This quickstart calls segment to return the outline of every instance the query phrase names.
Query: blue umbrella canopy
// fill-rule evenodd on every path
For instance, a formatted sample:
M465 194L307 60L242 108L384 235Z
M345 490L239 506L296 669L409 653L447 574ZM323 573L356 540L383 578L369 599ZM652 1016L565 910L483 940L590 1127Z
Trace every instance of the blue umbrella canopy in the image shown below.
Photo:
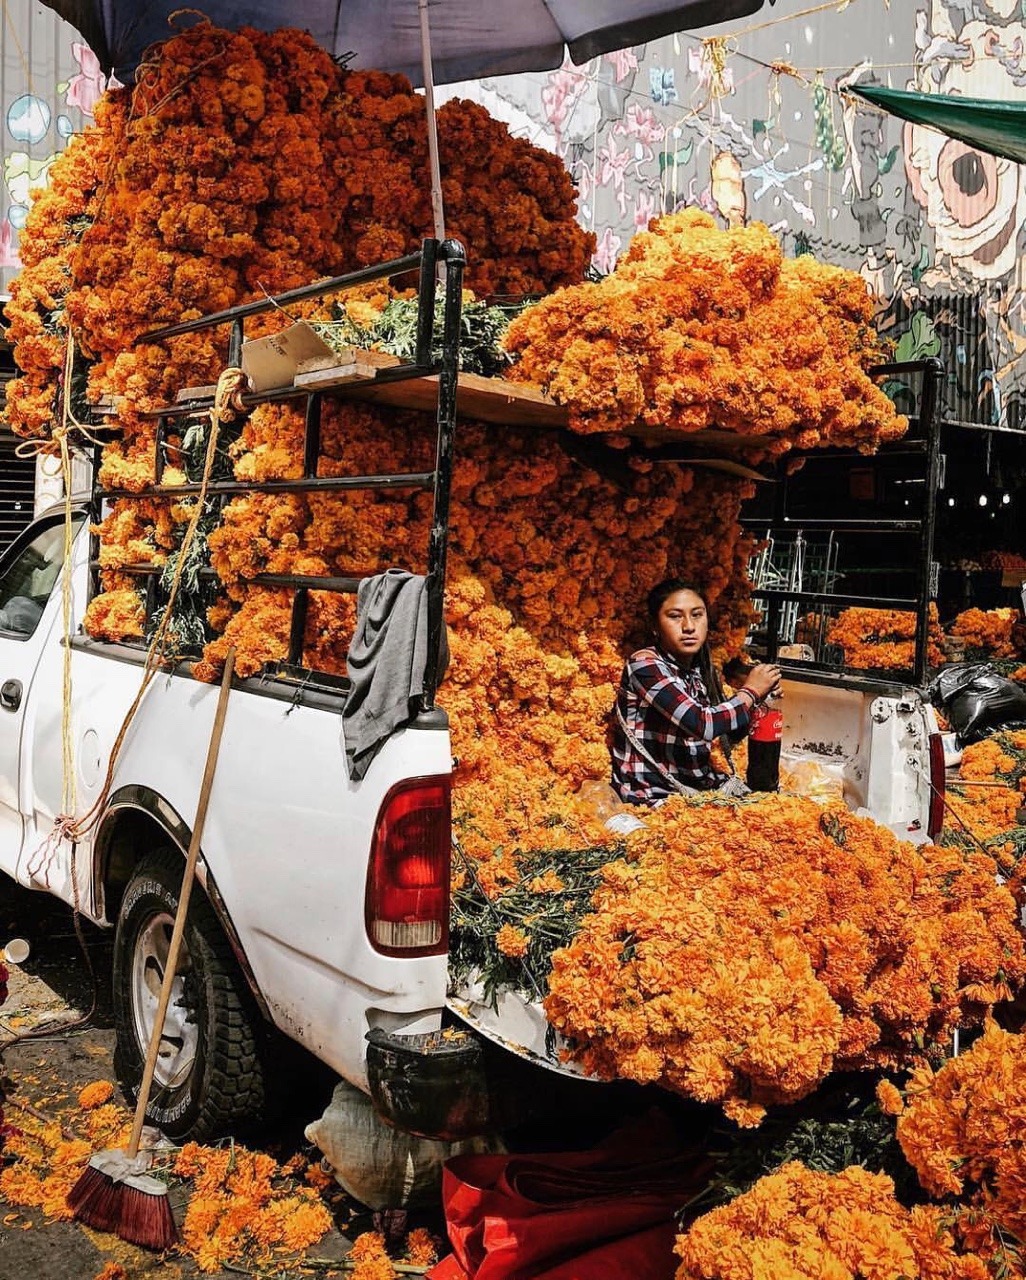
M428 0L432 78L437 84L508 73L547 70L561 65L565 46L578 65L604 52L640 44L671 33L749 16L762 8L765 0L581 0ZM268 30L291 26L304 28L332 55L354 54L352 66L404 73L418 86L424 83L420 5L417 0L303 0L206 0L201 10L214 24L231 29L246 25ZM129 83L147 47L172 33L171 15L182 10L182 0L44 0L45 4L75 26L98 57L105 71ZM187 9L180 21L192 21Z

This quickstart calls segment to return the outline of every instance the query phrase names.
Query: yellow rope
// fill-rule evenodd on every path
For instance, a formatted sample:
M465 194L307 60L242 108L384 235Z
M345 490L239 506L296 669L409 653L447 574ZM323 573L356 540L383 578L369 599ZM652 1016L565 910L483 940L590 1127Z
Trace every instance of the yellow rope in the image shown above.
M32 72L30 63L26 55L8 7L8 0L3 0L3 9L4 25L9 31L13 42L19 55L28 93L34 95L34 88Z
M827 11L833 11L840 12L851 4L854 0L828 0L828 3L821 3L809 8L750 25L738 31L731 33L731 38L735 40L753 33L778 26L783 23Z

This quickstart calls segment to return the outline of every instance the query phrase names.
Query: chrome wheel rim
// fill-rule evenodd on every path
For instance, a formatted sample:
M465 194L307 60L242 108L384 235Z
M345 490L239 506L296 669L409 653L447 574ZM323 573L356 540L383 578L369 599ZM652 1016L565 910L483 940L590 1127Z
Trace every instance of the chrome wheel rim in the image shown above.
M134 950L132 970L132 1011L136 1038L144 1059L152 1036L174 923L173 917L167 913L159 913L150 918L140 933ZM198 1028L186 1003L186 980L192 967L187 944L183 937L158 1051L154 1073L154 1084L165 1089L177 1088L187 1079L195 1063L198 1045Z

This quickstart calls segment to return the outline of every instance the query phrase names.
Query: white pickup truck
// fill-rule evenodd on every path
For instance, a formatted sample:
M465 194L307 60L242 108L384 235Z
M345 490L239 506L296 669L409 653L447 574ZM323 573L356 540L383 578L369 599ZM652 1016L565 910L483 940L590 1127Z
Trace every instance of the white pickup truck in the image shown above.
M366 1035L372 1029L412 1034L439 1028L445 1003L450 832L449 779L452 762L446 717L435 709L391 737L360 784L348 782L337 698L295 700L282 686L251 679L231 694L205 830L196 897L157 1066L152 1119L174 1137L199 1136L251 1116L262 1106L261 1020L267 1018L352 1082L367 1088ZM131 725L101 818L85 841L48 840L62 806L63 633L60 583L64 515L57 509L29 526L0 560L0 868L23 885L56 894L94 922L115 927L114 985L118 1070L129 1087L140 1078L143 1050L151 1029L218 690L180 673L155 679ZM70 718L78 814L86 812L100 793L115 737L141 682L141 651L74 638ZM88 538L79 517L72 582L79 617L86 589Z

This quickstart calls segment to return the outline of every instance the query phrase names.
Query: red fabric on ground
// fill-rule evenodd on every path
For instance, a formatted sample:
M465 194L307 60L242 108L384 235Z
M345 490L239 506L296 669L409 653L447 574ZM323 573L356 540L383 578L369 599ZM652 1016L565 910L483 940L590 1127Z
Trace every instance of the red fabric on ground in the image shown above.
M598 1149L550 1155L462 1156L448 1161L443 1176L443 1201L453 1254L428 1273L435 1280L640 1280L671 1280L677 1267L672 1250L676 1230L673 1215L705 1184L712 1165L698 1150L682 1152L669 1139L670 1125L654 1116L619 1131Z

